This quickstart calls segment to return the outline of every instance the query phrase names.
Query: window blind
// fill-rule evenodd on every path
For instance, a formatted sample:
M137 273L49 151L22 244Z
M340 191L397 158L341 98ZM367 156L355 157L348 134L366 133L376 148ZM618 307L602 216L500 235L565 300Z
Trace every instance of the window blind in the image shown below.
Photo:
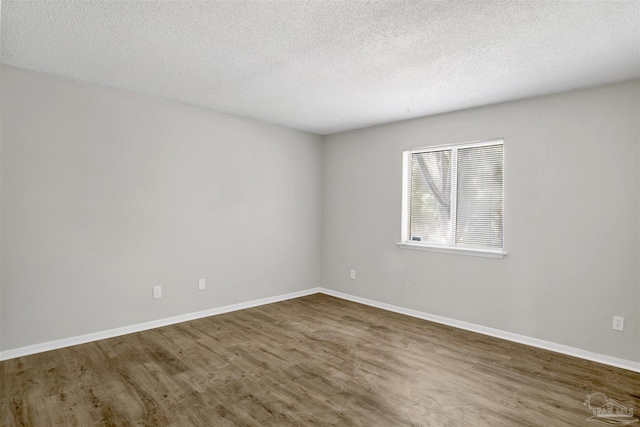
M410 228L411 240L439 244L449 244L450 240L452 223L451 219L451 150L413 154L411 162L410 189Z
M458 149L457 182L457 201L456 244L494 248L503 248L503 145L498 145Z

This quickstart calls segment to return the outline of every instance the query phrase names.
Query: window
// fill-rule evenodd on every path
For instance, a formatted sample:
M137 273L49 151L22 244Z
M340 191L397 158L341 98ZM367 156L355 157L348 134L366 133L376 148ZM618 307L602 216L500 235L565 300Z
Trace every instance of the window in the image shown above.
M462 253L484 256L501 257L505 254L503 248L503 140L495 140L444 146L404 150L402 237L399 246L403 248Z

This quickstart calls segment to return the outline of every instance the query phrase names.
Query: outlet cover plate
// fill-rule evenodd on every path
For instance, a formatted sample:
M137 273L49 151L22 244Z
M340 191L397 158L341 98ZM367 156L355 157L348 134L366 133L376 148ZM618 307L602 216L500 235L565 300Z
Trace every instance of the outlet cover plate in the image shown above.
M619 331L623 331L624 325L624 318L619 316L614 316L613 321L613 329Z

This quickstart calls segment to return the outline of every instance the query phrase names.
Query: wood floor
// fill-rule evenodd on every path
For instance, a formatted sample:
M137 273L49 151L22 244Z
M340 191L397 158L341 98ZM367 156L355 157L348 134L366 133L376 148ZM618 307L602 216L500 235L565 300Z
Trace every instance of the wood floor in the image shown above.
M92 343L0 362L0 426L285 426L476 426L584 426L598 424L585 421L592 414L583 403L589 393L599 392L640 413L640 374L480 335L318 294L296 299Z

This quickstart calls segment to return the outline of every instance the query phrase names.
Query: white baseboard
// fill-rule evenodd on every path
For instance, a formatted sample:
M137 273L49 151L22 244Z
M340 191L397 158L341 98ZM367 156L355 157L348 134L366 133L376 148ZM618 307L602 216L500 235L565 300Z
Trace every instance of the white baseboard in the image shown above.
M206 317L287 300L313 294L320 293L390 311L494 337L592 361L640 373L640 362L635 362L538 339L453 319L426 313L376 301L320 287L295 292L226 306L172 317L84 335L32 345L0 352L0 361L100 340L161 327Z
M245 302L176 316L142 323L84 335L57 340L8 350L0 352L0 361L62 348L82 344L129 334L211 316L245 309L287 300L321 292L321 288L311 288L306 290Z
M321 293L343 299L414 317L482 334L547 350L588 360L636 372L640 372L640 362L617 358L572 347L517 334L444 317L392 305L323 288L319 288Z

